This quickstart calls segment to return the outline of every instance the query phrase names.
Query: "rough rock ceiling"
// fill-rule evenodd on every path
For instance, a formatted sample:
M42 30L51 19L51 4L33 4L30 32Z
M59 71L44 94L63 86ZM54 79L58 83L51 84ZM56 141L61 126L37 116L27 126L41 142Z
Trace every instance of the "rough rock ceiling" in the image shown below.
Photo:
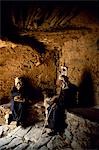
M62 30L67 29L75 29L84 28L83 26L81 27L76 26L75 24L71 24L71 20L79 14L82 9L86 9L86 8L92 11L94 10L96 14L97 13L98 7L96 3L90 3L91 4L89 8L89 3L81 3L70 2L66 3L56 2L33 2L5 2L5 1L1 3L2 8L1 15L2 34L13 33L13 32L22 31L49 31L49 32Z

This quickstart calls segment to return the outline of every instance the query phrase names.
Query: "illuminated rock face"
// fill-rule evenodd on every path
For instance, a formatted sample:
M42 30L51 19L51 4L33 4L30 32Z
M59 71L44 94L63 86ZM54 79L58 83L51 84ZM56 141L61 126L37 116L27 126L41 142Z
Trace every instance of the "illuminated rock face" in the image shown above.
M17 149L21 148L22 149L24 148L28 150L31 149L44 149L51 149L49 150L55 149L59 150L64 149L64 150L69 148L72 149L97 149L99 146L99 124L96 122L91 121L75 114L68 112L66 112L66 122L68 125L66 129L65 128L64 136L62 137L59 135L49 136L48 133L49 132L48 129L44 129L43 127L44 125L44 121L39 122L34 125L30 126L26 128L22 128L21 126L16 127L16 126L14 123L14 122L9 125L0 126L0 149L4 149L8 148L11 149ZM42 132L42 137L41 135Z
M99 104L99 100L98 99L99 95L98 82L98 57L99 41L98 37L99 33L99 21L96 16L87 10L81 10L79 13L71 18L70 21L71 28L63 28L66 27L66 17L63 23L61 19L62 24L62 31L61 28L57 31L56 29L51 31L50 28L55 27L55 25L51 26L45 22L37 29L33 28L31 32L30 29L24 33L23 31L21 35L15 39L16 32L12 34L12 39L7 39L14 41L16 43L5 40L0 40L0 103L4 103L8 101L10 94L11 88L14 83L14 78L21 75L29 78L33 86L37 88L40 87L41 89L48 88L54 88L55 90L55 85L58 72L60 66L65 64L68 68L68 76L70 81L74 84L80 87L80 98L82 97L81 104L83 105L87 104L83 102L82 103L83 99L87 99L89 104L90 103L89 99L94 100L94 104ZM24 26L22 23L22 16L16 23L17 29L20 31ZM24 39L25 34L28 37L34 37L30 39L31 41L30 43L27 43L26 37L24 42ZM56 20L52 20L52 24L58 20L58 17L56 17ZM40 53L40 49L44 49L45 53ZM28 22L28 18L25 23L25 26ZM14 26L15 24L14 19L12 22ZM55 11L53 14L55 18ZM26 15L30 18L29 14ZM40 28L43 31L41 33ZM48 31L43 32L46 29ZM32 47L31 45L32 41L33 41ZM87 95L84 98L83 95ZM43 44L41 47L41 42ZM58 25L56 22L56 26ZM44 24L44 30L43 29ZM87 87L87 89L84 88ZM52 18L48 19L49 20ZM34 48L33 46L34 43Z

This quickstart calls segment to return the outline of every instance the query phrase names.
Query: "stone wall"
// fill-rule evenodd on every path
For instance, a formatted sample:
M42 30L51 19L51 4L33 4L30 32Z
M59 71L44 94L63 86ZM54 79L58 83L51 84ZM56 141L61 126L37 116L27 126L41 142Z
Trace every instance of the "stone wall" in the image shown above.
M78 116L75 114L74 114L67 112L67 123L68 125L66 130L65 131L66 139L70 145L73 149L87 149L85 148L92 149L97 149L99 146L99 124L97 122L93 122L87 119L85 119L82 117Z
M71 29L67 30L55 32L27 32L27 36L31 36L30 37L34 36L39 42L43 42L46 47L46 53L41 55L41 54L31 47L26 45L16 44L6 40L7 41L0 41L0 98L3 104L4 100L1 99L5 97L9 97L10 91L12 86L14 82L14 78L17 76L22 75L29 77L34 87L48 88L55 88L55 82L60 65L64 65L64 62L68 69L68 75L70 82L80 87L81 94L80 97L82 97L82 95L86 95L87 93L91 93L90 97L85 97L85 99L91 98L91 96L94 100L94 105L99 104L99 100L98 99L99 95L98 82L98 77L99 73L98 66L98 52L99 46L98 48L99 38L99 22L97 18L91 17L91 14L89 14L86 11L80 14L71 21L71 24L75 24L79 27L78 28L70 30ZM85 90L85 94L83 91L85 87L89 88Z
M50 88L54 88L54 81L56 77L56 68L55 64L53 60L53 54L46 53L43 63L41 60L41 56L37 53L35 49L33 50L31 47L27 46L20 45L10 42L2 41L1 39L0 44L1 44L0 53L0 93L1 103L6 102L7 102L7 98L9 99L11 89L14 84L14 81L15 77L19 76L23 76L29 79L31 83L34 88L41 88L43 89L48 87Z

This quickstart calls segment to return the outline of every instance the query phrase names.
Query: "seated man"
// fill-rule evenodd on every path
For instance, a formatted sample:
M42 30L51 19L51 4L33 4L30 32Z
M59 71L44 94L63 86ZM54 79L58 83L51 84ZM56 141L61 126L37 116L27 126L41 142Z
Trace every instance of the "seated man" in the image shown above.
M11 92L11 108L13 120L15 120L17 122L17 126L19 125L23 125L25 120L26 114L25 116L26 106L26 102L25 104L26 100L24 88L24 85L21 77L18 78L17 76L15 79L15 84Z

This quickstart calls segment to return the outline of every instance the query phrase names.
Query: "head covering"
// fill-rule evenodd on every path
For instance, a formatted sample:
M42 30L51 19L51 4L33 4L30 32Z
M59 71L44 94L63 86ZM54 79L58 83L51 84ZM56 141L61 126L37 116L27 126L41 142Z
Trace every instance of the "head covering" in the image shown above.
M19 90L22 86L23 85L22 81L20 77L16 77L15 80L15 87Z

